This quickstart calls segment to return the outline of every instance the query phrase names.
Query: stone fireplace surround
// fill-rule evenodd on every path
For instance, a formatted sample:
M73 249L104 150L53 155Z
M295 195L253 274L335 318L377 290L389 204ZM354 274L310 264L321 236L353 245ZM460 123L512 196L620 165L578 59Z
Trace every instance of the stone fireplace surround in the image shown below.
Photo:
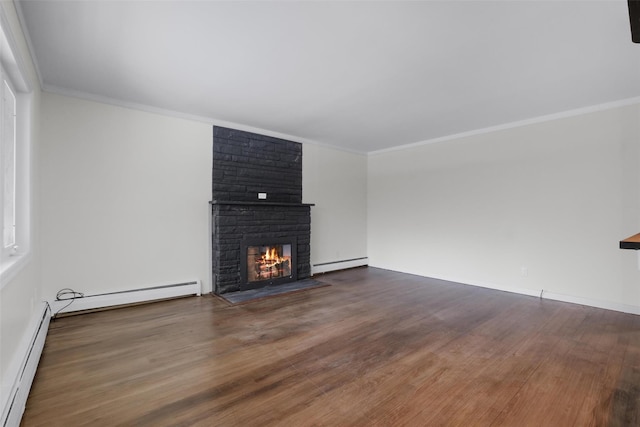
M213 164L212 243L213 293L218 294L246 290L268 285L269 281L247 283L243 271L246 266L246 254L242 254L243 242L279 242L289 240L295 243L295 272L288 281L305 279L310 276L310 208L313 204L302 204L302 144L248 132L213 126ZM266 199L258 199L258 193L266 193ZM278 280L282 284L288 280Z

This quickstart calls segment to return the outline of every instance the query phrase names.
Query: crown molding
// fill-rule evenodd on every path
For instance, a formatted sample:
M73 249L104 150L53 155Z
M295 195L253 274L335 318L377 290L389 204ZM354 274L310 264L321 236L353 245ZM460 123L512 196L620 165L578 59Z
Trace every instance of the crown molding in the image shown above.
M219 119L150 106L150 105L126 101L94 94L82 91L78 91L52 85L45 84L41 86L43 91L50 93L119 107L137 110L149 113L178 118L193 121L205 123L214 126L226 127L235 129L264 135L300 143L320 146L353 154L366 155L366 153L327 143L267 129Z
M507 123L450 135L435 138L374 151L366 153L371 156L397 151L401 151L419 147L431 144L443 142L494 132L511 129L524 126L567 118L607 110L633 105L640 104L640 96L626 99L575 109L565 111Z

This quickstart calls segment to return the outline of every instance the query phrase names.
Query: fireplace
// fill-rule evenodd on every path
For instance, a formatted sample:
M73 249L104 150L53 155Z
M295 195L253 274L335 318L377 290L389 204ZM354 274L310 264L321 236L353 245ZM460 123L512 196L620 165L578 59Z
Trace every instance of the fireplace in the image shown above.
M272 137L226 128L214 127L213 140L212 252L213 292L219 294L241 291L305 279L310 276L310 244L311 204L302 203L302 144Z
M296 253L297 245L295 237L290 237L283 239L272 239L264 241L258 240L246 240L242 242L240 256L241 254L241 289L252 289L262 287L266 285L275 285L297 280L297 260Z

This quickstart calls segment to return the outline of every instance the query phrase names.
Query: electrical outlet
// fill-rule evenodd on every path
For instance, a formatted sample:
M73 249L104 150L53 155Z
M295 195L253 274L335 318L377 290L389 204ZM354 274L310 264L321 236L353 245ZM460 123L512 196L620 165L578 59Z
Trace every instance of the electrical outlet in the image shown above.
M267 193L258 193L258 199L262 200L266 200L267 198Z
M521 274L523 277L527 277L528 275L528 268L523 266L522 268L521 266Z

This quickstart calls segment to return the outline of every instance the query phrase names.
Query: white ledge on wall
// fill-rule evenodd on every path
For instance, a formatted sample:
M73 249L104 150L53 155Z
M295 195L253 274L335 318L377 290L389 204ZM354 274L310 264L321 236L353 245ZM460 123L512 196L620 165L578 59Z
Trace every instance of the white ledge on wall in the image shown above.
M20 271L28 264L31 258L31 252L23 254L17 254L12 256L8 258L0 264L0 289L1 289L14 278L15 278Z

